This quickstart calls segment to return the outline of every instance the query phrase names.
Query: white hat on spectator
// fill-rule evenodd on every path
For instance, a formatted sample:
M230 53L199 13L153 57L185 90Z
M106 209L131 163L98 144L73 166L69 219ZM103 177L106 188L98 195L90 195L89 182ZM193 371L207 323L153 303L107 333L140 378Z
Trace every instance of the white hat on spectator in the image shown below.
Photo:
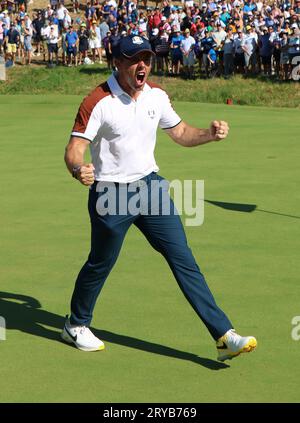
M298 27L297 23L295 23L291 25L291 28L294 29L298 28Z
M161 21L166 21L167 18L164 16L162 16Z
M155 35L153 36L158 35L159 31L159 29L158 28L154 28L152 31L152 35Z
M207 8L207 4L206 3L202 3L202 8Z

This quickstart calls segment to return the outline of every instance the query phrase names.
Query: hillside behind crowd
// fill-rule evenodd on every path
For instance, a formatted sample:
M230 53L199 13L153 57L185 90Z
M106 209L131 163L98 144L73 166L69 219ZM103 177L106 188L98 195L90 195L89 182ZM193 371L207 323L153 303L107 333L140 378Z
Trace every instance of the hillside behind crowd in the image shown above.
M99 62L110 69L114 68L114 47L125 34L147 37L156 55L152 65L152 72L159 75L178 76L191 79L222 76L229 78L236 73L254 76L259 75L286 80L299 80L300 48L300 0L265 2L267 1L210 0L206 3L187 0L181 3L166 1L148 4L146 0L141 2L120 0L118 4L113 0L80 2L76 0L66 5L63 0L50 0L50 4L37 0L27 5L27 0L0 1L0 54L4 56L7 67L17 64L29 65L43 63L48 66L64 65L69 66Z

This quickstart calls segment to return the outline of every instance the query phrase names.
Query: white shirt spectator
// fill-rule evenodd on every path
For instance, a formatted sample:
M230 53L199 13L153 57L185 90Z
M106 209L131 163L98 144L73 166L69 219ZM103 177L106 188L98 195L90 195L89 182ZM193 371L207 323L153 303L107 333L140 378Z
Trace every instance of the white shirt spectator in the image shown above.
M32 26L32 20L28 17L30 16L26 15L25 21L25 25L27 29L28 28Z
M49 19L53 14L54 12L53 8L52 10L50 5L48 5L46 10L45 11L45 19Z
M108 3L108 5L113 6L116 10L117 8L117 4L115 0L110 0Z
M258 38L257 34L255 32L251 32L253 33L246 34L243 40L242 46L245 47L246 50L248 54L249 55L251 56L255 50L256 46L257 46Z
M65 29L69 28L70 24L71 26L72 20L72 19L70 15L68 14L70 13L66 13L63 19L63 26Z
M237 7L241 6L241 2L239 0L235 0L233 3L233 7Z
M212 36L216 43L218 48L221 47L221 46L225 39L227 34L222 28L221 31L216 31L212 33Z
M8 14L4 14L4 17L2 19L3 24L5 24L6 28L6 29L10 29L10 17L6 15Z
M31 24L30 26L26 26L26 31L25 36L30 37L32 37L33 33L33 28Z
M67 10L63 5L57 9L57 17L59 20L63 20L65 15L65 10L67 13Z
M190 34L189 36L184 38L181 42L181 47L184 52L185 53L186 53L191 49L194 44L195 46L195 40Z
M50 44L57 44L58 42L58 33L55 28L52 31L51 27L47 38L47 42Z
M274 31L273 31L270 36L269 39L270 42L273 43L277 37L277 33Z
M261 12L263 5L264 4L260 1L259 1L255 3L257 8L257 11L260 12Z

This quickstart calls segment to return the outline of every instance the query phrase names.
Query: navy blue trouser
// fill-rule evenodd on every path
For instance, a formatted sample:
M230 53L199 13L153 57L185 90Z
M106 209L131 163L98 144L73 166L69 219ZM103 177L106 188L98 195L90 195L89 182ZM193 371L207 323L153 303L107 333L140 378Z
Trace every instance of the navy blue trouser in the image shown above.
M108 214L104 215L98 213L96 207L97 201L103 193L97 192L97 181L90 189L89 198L89 211L91 223L91 249L88 259L82 268L77 278L71 302L71 324L88 326L91 321L95 304L104 283L115 263L119 254L125 236L131 224L135 224L142 232L155 250L161 253L167 261L181 290L212 336L215 340L224 335L226 331L233 327L224 312L217 306L213 297L187 243L185 232L172 200L168 194L163 197L161 192L148 203L150 211L151 202L156 202L161 206L163 201L167 201L171 212L165 215L161 209L151 214L142 213L134 214L127 212L120 215L117 202L117 214ZM152 191L154 186L164 179L154 172L140 180L146 184L141 188L136 188L140 196L147 194L150 200ZM121 190L121 184L114 183L117 198ZM128 202L135 193L127 193Z

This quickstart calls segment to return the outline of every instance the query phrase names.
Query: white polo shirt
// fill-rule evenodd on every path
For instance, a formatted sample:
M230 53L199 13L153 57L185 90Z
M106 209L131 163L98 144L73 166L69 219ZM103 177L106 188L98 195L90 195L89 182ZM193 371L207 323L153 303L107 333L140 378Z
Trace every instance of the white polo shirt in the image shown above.
M119 85L115 76L111 75L107 82L103 83L94 90L84 99L79 108L71 136L80 137L90 141L90 148L93 164L95 168L95 180L108 181L124 183L130 183L159 170L154 157L157 127L164 129L172 128L180 123L181 119L173 109L168 96L160 87L151 83L146 83L137 100L133 100Z

